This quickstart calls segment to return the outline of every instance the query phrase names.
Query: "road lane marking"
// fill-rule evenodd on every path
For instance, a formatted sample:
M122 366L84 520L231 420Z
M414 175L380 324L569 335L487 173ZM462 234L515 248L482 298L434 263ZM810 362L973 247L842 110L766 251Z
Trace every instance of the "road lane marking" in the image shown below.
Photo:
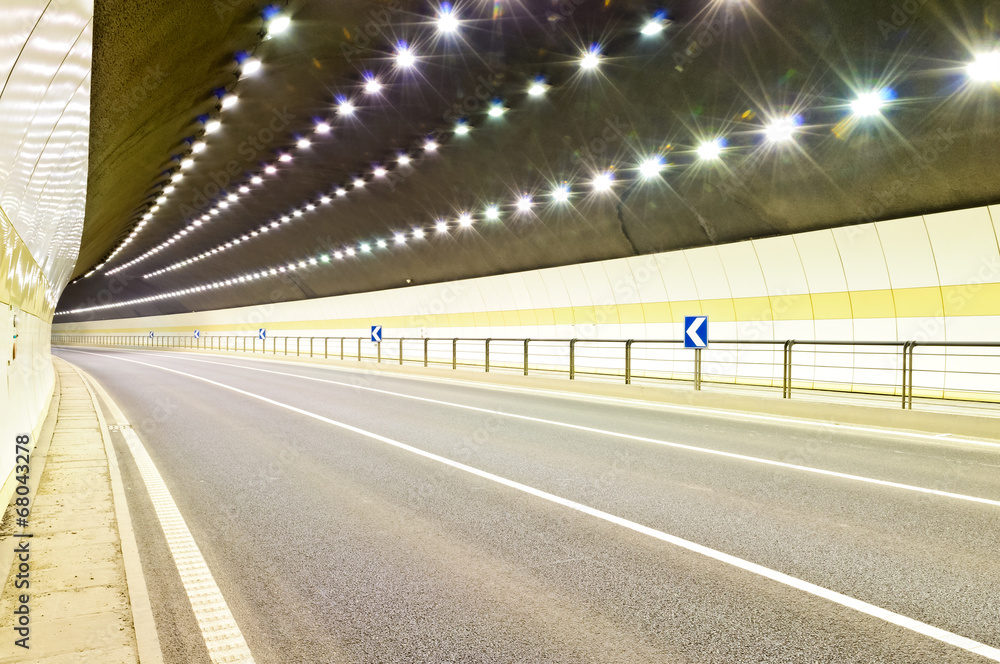
M590 427L451 402L337 381L284 372L219 362L182 358L187 360L279 375L366 391L487 414L576 430L601 435L652 444L792 470L931 495L1000 507L1000 500L996 500L934 489L795 464L785 462L679 443L653 438ZM133 360L107 355L125 361Z
M120 427L119 431L125 439L145 485L178 571L213 664L254 664L254 659L234 618L203 557L173 499L142 442L120 409L98 382L92 379L92 384L103 399Z
M115 356L107 355L113 359L158 369L219 387L383 443L470 474L648 536L796 589L972 653L1000 663L1000 649L979 642L806 581L743 559L588 506L421 449L382 435L342 422L257 394L203 377L157 365Z
M462 386L472 385L480 388L549 396L560 398L621 404L691 413L699 415L741 420L747 419L796 426L821 428L891 437L897 437L939 443L945 436L949 442L1000 449L1000 442L970 438L960 438L950 434L935 434L832 422L810 419L732 410L703 406L691 406L644 400L501 384L468 379L456 379L385 371L373 373L381 377L414 380L436 383L447 383ZM250 356L237 359L297 366L303 366L343 372L373 375L369 370L315 363L293 362L286 360ZM190 361L213 362L190 357L190 353L179 351L168 353L142 350L114 349L120 352L168 357L179 357ZM229 357L216 353L205 353L212 356ZM60 347L70 351L69 347Z

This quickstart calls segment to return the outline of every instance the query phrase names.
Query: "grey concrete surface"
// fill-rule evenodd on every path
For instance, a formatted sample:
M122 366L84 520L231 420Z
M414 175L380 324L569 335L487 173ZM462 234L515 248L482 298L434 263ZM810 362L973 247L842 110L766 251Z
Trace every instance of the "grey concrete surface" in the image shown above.
M58 349L56 353L91 373L121 407L149 450L259 662L979 662L985 659L825 600L302 415L140 362L201 376L355 426L713 548L993 646L1000 646L1000 564L998 560L998 507L458 408L462 404L997 500L1000 449L934 442L677 412L386 376L367 376L328 368L176 354ZM130 458L121 453L122 468L167 662L198 662L197 630ZM367 387L449 403L435 403L358 389Z

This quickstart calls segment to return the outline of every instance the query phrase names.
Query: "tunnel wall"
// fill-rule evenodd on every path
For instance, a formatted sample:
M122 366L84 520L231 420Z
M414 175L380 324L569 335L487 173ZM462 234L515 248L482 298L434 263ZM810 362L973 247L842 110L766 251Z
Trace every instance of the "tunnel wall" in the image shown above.
M731 244L385 291L186 314L56 325L55 332L191 335L196 327L204 335L253 334L262 326L272 335L367 336L372 323L383 325L385 337L468 337L479 338L680 339L685 315L709 315L711 339L875 341L999 341L1000 333L1000 205L941 213ZM901 371L896 350L857 348L811 349L803 346L796 357L795 380L800 386L869 391L893 393ZM915 376L915 394L997 400L1000 389L1000 349L952 349L922 348ZM705 358L712 370L732 381L770 385L781 384L780 348L727 348ZM655 349L638 345L634 359L636 372L678 377L689 375L690 352L672 347ZM611 366L622 350L610 347L590 351L596 365Z
M16 434L39 433L53 392L54 376L50 353L51 325L55 304L74 267L79 247L85 204L88 159L93 5L87 0L3 0L3 39L0 43L0 76L6 76L0 88L0 304L5 310L0 318L0 349L6 377L0 383L0 481L5 483L0 499L5 505L12 490Z

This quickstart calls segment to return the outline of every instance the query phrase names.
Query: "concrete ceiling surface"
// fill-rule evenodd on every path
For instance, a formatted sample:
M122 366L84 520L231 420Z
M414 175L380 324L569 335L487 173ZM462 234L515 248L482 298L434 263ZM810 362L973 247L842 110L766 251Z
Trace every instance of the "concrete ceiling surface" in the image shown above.
M210 116L223 122L146 226L101 269L66 289L60 311L113 305L57 317L60 322L198 310L381 289L785 234L997 202L999 87L971 82L966 67L976 52L995 49L1000 13L998 0L912 0L897 4L850 0L708 0L664 2L576 0L455 4L463 23L456 36L438 36L433 21L437 6L423 1L292 0L276 9L293 20L287 32L261 42L264 4L248 0L176 1L97 0L96 6L90 180L78 278L103 263L155 203ZM139 303L134 300L269 270L349 248L359 255L219 287ZM853 118L849 104L859 92L891 88L894 99L875 118ZM201 260L154 276L145 276L248 234L296 210L303 215ZM796 117L793 141L768 143L762 127L784 116ZM223 210L218 203L269 164L279 169ZM717 162L700 161L695 149L702 139L724 136L728 145ZM413 71L401 71L389 56L401 38L420 55ZM235 52L249 51L264 64L256 75L238 80ZM634 169L649 155L661 155L669 165L660 176L646 181ZM641 35L644 23L661 6L672 21L660 35ZM603 59L593 72L579 69L579 55L597 42ZM551 205L550 188L565 181L572 185L571 205ZM597 194L589 186L595 174L610 169L615 178L611 192ZM336 117L336 95L351 95L359 107L355 117ZM187 229L191 231L134 265L109 273ZM524 93L538 74L552 87L537 99ZM387 85L375 95L359 89L370 71ZM216 90L238 93L238 105L220 111ZM519 213L514 202L526 192L535 195L531 214ZM484 113L493 98L502 99L507 112L497 119ZM405 168L393 166L399 150L409 150L416 162ZM367 183L339 199L334 192L359 177ZM429 133L442 145L433 155L418 149ZM483 218L484 205L501 204L500 221ZM334 125L329 136L313 132L322 118ZM473 128L466 136L452 133L458 118ZM196 229L189 225L214 207L217 213ZM377 163L394 169L385 178L372 175ZM456 221L466 210L474 215L471 229ZM446 233L434 232L438 217L449 223ZM411 236L413 226L427 229L423 240ZM313 140L310 148L295 148L302 136ZM406 234L405 246L392 242L397 232Z

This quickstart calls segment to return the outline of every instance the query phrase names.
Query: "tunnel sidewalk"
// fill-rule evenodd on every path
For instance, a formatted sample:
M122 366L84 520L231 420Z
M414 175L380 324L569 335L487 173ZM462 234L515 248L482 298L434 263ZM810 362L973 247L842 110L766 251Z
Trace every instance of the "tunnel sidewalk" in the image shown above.
M29 650L16 645L10 629L0 641L0 664L29 661L42 664L99 662L103 664L155 664L161 660L151 617L145 615L149 605L113 448L95 397L80 374L69 363L54 357L56 384L48 418L30 458L30 473L41 478L28 496L32 499L28 528L15 528L10 506L3 522L1 564L11 564L0 601L0 614L11 617L23 593L28 595L29 619ZM28 589L14 588L20 562L13 559L14 548L26 539L30 548ZM141 649L136 638L133 603L139 611ZM14 533L30 533L32 538L14 537Z

